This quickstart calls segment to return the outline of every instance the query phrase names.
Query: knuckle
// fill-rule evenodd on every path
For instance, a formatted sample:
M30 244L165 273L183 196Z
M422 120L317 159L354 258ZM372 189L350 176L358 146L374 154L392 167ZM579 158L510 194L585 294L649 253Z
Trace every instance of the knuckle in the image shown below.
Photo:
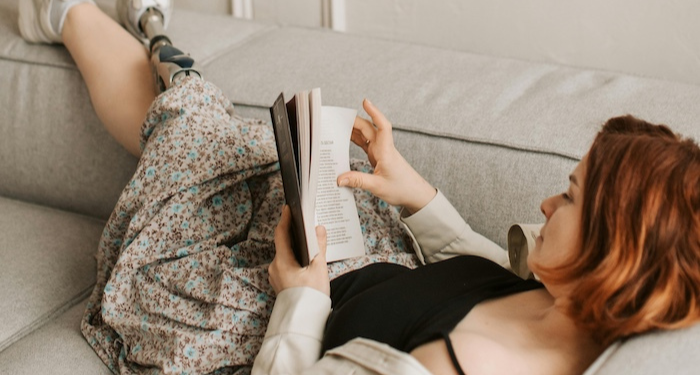
M353 182L353 187L358 188L362 188L364 184L364 182L362 178L360 177L356 178L355 178Z

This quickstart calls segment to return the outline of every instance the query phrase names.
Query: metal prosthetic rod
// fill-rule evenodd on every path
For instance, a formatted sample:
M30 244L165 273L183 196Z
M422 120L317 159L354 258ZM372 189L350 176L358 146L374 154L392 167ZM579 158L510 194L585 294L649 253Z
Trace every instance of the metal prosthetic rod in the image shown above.
M195 75L200 78L202 78L199 68L191 56L172 46L172 42L165 34L163 24L163 17L161 13L153 8L148 8L139 21L142 30L150 41L150 48L151 60L157 92L160 93L170 88L175 80L182 77Z

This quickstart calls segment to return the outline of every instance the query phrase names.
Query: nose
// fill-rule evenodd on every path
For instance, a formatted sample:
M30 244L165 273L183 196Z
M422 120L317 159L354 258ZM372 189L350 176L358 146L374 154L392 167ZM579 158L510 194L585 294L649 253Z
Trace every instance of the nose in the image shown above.
M553 213L554 213L561 203L562 199L561 195L554 195L543 200L541 204L541 211L548 220Z

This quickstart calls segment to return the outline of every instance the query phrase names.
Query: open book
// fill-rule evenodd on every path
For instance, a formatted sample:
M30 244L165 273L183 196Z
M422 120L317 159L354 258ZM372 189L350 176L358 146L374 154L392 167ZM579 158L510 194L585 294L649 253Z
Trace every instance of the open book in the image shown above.
M288 102L280 95L270 109L275 136L286 201L291 208L293 247L297 261L304 267L319 251L314 226L323 225L327 232L327 262L365 255L364 243L352 189L338 187L336 181L338 175L349 170L349 147L356 111L351 109L321 105L321 93L319 88L298 93Z

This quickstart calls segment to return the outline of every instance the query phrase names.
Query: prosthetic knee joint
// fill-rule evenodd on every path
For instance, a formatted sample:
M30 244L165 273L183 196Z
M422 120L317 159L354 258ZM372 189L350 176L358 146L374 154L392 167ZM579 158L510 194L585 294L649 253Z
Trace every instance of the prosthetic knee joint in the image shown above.
M160 93L170 88L176 79L187 76L195 76L202 78L200 70L192 57L180 50L172 46L170 39L164 34L162 14L156 10L151 8L146 11L142 16L140 20L140 25L150 42L151 65L152 64L157 92Z

